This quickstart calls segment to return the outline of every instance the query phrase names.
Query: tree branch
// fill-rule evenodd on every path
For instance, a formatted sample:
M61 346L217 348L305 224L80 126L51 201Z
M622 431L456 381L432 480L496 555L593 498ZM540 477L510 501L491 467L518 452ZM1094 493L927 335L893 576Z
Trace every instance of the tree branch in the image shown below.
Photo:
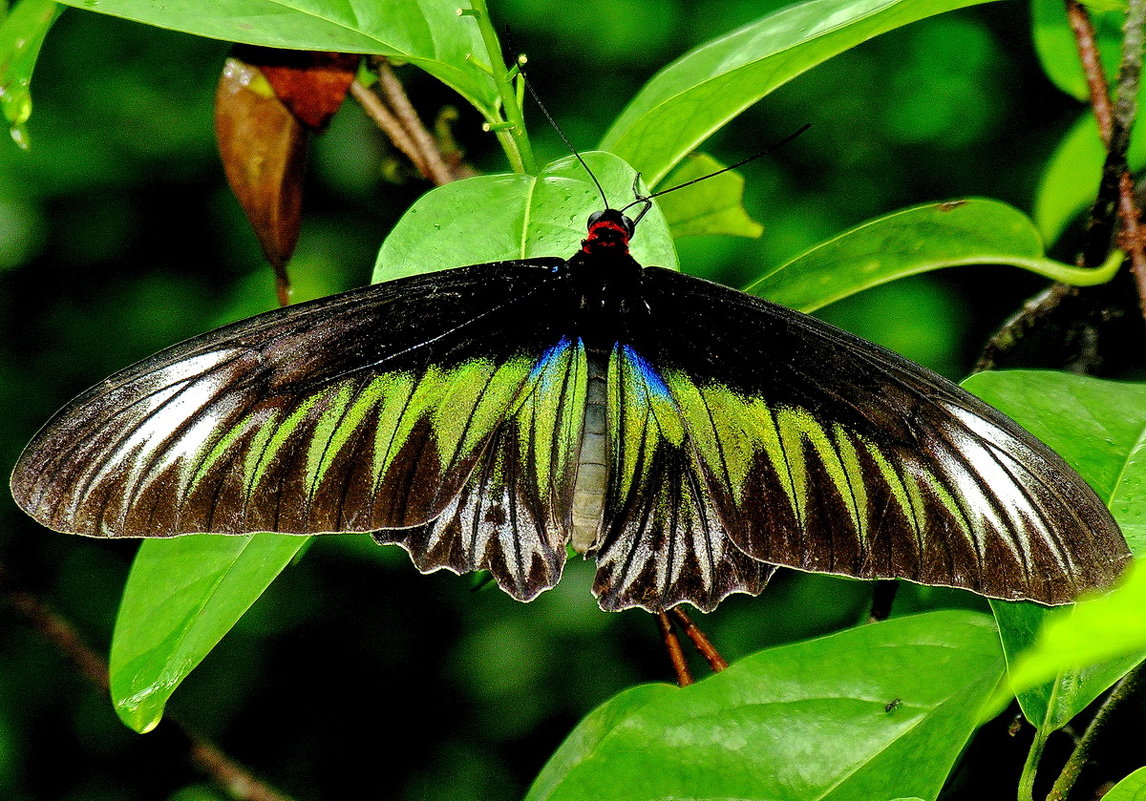
M1090 95L1091 103L1102 139L1108 150L1101 183L1088 225L1088 241L1082 253L1083 265L1099 264L1108 251L1116 217L1121 223L1120 245L1129 252L1141 309L1146 317L1146 257L1140 229L1140 215L1133 196L1133 183L1127 167L1126 156L1130 132L1136 113L1136 99L1142 54L1142 28L1146 18L1146 0L1130 0L1127 14L1119 75L1117 104L1112 104L1096 43L1093 25L1085 8L1076 0L1066 0L1068 19L1075 36Z

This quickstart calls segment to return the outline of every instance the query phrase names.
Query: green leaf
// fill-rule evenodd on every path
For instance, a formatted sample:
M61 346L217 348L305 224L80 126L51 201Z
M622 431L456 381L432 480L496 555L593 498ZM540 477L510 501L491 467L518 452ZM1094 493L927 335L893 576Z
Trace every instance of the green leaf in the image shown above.
M866 289L905 276L952 266L983 264L1004 264L1020 267L1065 283L1088 286L1110 280L1122 262L1122 255L1116 252L1101 269L1081 269L1045 258L1042 241L1029 218L1015 208L999 201L973 198L911 207L864 223L809 250L746 287L745 291L806 312Z
M1146 766L1135 771L1121 781L1103 795L1103 801L1146 801Z
M25 150L29 146L24 126L31 114L32 108L30 85L33 70L42 44L50 28L61 12L61 7L52 0L19 0L7 16L0 16L0 108L8 122L13 139Z
M1009 669L1011 688L1019 692L1058 680L1059 676L1077 673L1081 667L1113 663L1124 666L1124 672L1146 658L1146 569L1133 569L1125 585L1105 596L1077 604L1068 615L1060 615L1048 620L1041 630L1032 648L1024 652Z
M275 534L258 534L245 537L196 535L167 540L146 540L140 548L126 584L114 631L109 665L111 693L118 714L125 724L142 733L158 724L169 696L232 627L307 542L309 538Z
M1034 203L1034 220L1046 241L1054 242L1074 218L1088 208L1097 194L1106 153L1101 141L1093 114L1087 109L1064 137L1048 162L1040 180ZM1132 137L1127 155L1128 163L1133 172L1146 166L1146 137Z
M856 628L813 641L762 651L690 687L641 686L620 694L585 718L542 770L526 801L597 801L681 798L701 800L842 801L914 797L934 799L964 743L973 731L981 700L997 683L1003 670L996 630L987 616L966 611L943 611Z
M544 256L571 257L586 235L588 215L602 208L601 196L581 165L571 156L548 164L538 176L510 174L480 176L440 186L420 198L397 223L381 247L374 270L374 282L449 268L503 260ZM677 260L666 220L655 205L640 223L631 245L633 255L641 264L677 268ZM627 201L631 199L635 170L608 153L593 152L582 154L610 199Z
M600 149L613 152L635 166L651 185L658 185L673 165L739 113L780 86L814 66L870 38L923 18L986 0L808 0L783 9L697 47L657 73L631 101L601 141Z
M744 178L736 171L728 171L656 199L675 237L706 234L728 235L755 238L761 235L763 226L749 216L743 205ZM697 153L688 155L662 182L657 190L669 189L712 174L726 166L707 154Z
M963 382L963 386L1016 420L1061 455L1108 503L1133 552L1146 554L1146 450L1146 385L1106 381L1082 376L1046 371L1006 371L978 373ZM1041 729L1060 729L1145 655L1146 651L1060 673L1053 683L1019 691L1018 697L1025 716ZM1014 666L1021 653L1031 645L1048 621L1071 620L1078 607L1050 609L1033 604L992 601L1008 663Z
M415 64L459 92L482 113L491 119L497 95L493 79L466 56L486 53L474 18L457 14L457 0L370 0L366 2L335 2L331 0L214 0L210 3L186 2L163 3L147 0L65 0L70 5L196 35L236 42L289 49L320 50L384 55Z

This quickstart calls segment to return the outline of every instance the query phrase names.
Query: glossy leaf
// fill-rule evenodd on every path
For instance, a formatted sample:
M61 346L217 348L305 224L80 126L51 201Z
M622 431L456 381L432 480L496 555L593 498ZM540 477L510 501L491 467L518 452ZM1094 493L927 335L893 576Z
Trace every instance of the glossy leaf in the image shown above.
M1105 154L1093 115L1086 109L1062 140L1049 161L1041 177L1035 198L1033 218L1047 242L1055 241L1071 221L1086 211L1098 192ZM1132 137L1127 156L1129 167L1135 171L1146 165L1146 138Z
M559 801L592 798L598 801L685 798L693 800L844 801L914 797L935 799L958 753L974 729L981 698L994 687L1003 670L997 635L989 617L965 611L943 611L852 629L828 637L757 653L691 687L641 686L615 697L583 720L536 779L526 801Z
M1121 781L1103 795L1104 801L1146 801L1146 766L1135 771Z
M963 382L965 387L1009 415L1062 455L1110 506L1133 552L1146 553L1146 473L1141 459L1146 438L1146 385L1114 382L1056 372L1008 371L976 374ZM1145 655L1146 651L1061 673L1053 683L1021 691L1018 697L1026 717L1041 728L1060 729ZM1035 641L1043 625L1076 614L1072 608L1051 610L1032 604L1016 604L992 601L1008 660L1011 664Z
M306 543L308 538L273 534L259 534L246 537L192 536L169 540L153 540L142 543L126 584L113 637L109 667L112 698L121 720L136 731L146 732L158 724L169 696L241 617Z
M457 3L450 0L370 0L363 2L332 3L327 0L220 0L207 6L195 3L157 3L152 0L69 0L70 5L187 33L229 41L277 48L379 54L412 63L454 88L483 113L491 116L497 94L492 78L467 59L468 55L486 53L475 20L457 14Z
M673 166L731 119L776 88L818 64L870 38L926 17L978 3L984 0L811 0L784 8L696 48L657 73L631 101L603 138L599 148L615 153L636 167L651 185L658 185Z
M30 87L32 73L43 41L61 10L61 6L51 0L19 0L6 16L0 15L0 108L9 124L12 137L23 149L29 146L24 126L31 114L32 106Z
M755 238L760 236L764 227L749 216L743 205L744 179L737 171L728 171L656 199L675 237L705 234L720 234ZM668 175L657 189L663 190L714 174L725 166L706 153L691 154Z
M1133 570L1123 586L1103 597L1080 603L1069 614L1056 616L1046 622L1032 648L1024 652L1009 670L1010 682L1014 690L1023 691L1057 679L1060 675L1077 673L1081 666L1101 665L1105 663L1123 665L1124 671L1146 658L1146 570Z
M905 276L952 266L983 264L1014 265L1068 284L1089 285L1110 280L1122 262L1121 254L1116 254L1100 269L1081 269L1045 258L1042 240L1026 215L1000 201L974 198L912 207L869 221L816 246L747 286L744 291L808 312L865 289Z
M513 174L480 176L440 186L420 198L397 223L381 247L375 267L373 282L472 264L539 256L569 257L578 250L585 236L587 216L601 208L602 199L582 166L571 156L548 164L537 177ZM666 220L656 206L643 219L632 242L632 253L640 263L677 269L677 260ZM635 171L611 154L591 152L583 154L613 205L622 206L630 202Z

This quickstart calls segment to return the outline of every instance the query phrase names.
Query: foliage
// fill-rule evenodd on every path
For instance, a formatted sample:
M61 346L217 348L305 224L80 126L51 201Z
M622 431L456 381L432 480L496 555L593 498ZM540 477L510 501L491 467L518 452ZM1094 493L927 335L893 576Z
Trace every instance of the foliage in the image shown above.
M1145 656L1139 582L1068 611L982 601L962 593L904 586L890 622L863 627L864 584L789 573L759 599L731 599L705 625L737 660L731 669L686 689L636 683L661 673L624 658L633 641L654 648L632 615L617 619L592 610L585 570L573 565L562 586L525 608L448 576L417 577L402 556L347 537L318 544L292 568L301 541L260 534L250 539L187 538L144 545L128 577L111 650L111 690L122 719L140 732L155 726L168 704L303 799L334 793L349 754L384 797L515 798L536 774L529 798L903 798L1013 793L1021 756L1000 747L1006 777L970 785L951 768L974 734L980 701L995 691L1006 664L1040 746ZM502 155L473 139L474 161L500 173L447 184L412 203L413 188L379 190L367 165L384 157L364 118L345 108L316 154L321 197L292 266L299 296L341 289L349 263L362 281L375 252L375 280L499 258L571 253L599 196L548 130L527 135L486 16L456 16L454 3L231 0L210 6L113 0L73 5L157 27L132 26L79 10L67 12L43 45L34 116L28 92L38 46L56 17L48 3L20 0L0 22L0 104L19 138L32 126L32 150L0 155L0 318L9 345L0 355L0 397L14 412L0 442L8 465L50 407L105 373L181 336L270 306L256 251L210 167L208 101L223 46L158 29L255 44L392 55L457 91L453 97L412 70L405 77L430 114L444 102L468 102L457 133L491 122ZM946 370L961 362L958 323L938 325L944 309L960 307L933 276L899 279L962 264L1006 264L1080 284L1104 279L1116 265L1087 273L1049 258L1037 230L1053 244L1092 193L1102 154L1073 127L1056 153L1039 127L1013 124L1030 110L1000 87L1008 70L995 39L1016 35L1015 10L984 9L910 23L975 3L964 0L811 0L765 16L756 4L700 4L676 40L643 14L686 17L683 9L640 10L632 3L527 4L494 7L531 47L533 76L576 142L600 140L590 160L611 201L627 201L636 169L657 190L694 176L686 157L702 143L731 163L811 117L813 132L741 173L771 189L761 244L681 236L719 232L754 235L737 173L679 192L641 224L639 258L654 263L680 268L747 286L760 294L846 322L862 300L895 309L894 288L912 301L859 332L917 347L938 330L939 350L907 353ZM1135 549L1141 548L1141 386L1030 371L978 375L967 384L1060 451L1109 503ZM140 759L140 747L110 722L103 698L77 713L47 687L82 695L73 679L46 680L39 664L55 658L18 631L3 633L0 720L0 785L10 798L126 796L114 777L50 776L17 746L47 712L64 757ZM3 559L54 587L53 601L95 637L106 637L129 551L52 538L4 507ZM1066 23L1038 2L1034 32L1043 71L1066 92L1079 95L1062 43ZM980 270L961 289L995 324L1027 287ZM133 775L131 797L201 797L177 768L160 777ZM761 98L774 119L751 128L744 154L718 132ZM365 721L376 736L352 745L347 721ZM611 22L590 39L566 18ZM637 88L622 79L678 57ZM1056 129L1084 111L1062 99ZM963 97L965 114L945 119L937 108ZM1116 790L1131 799L1142 781L1129 776ZM1035 206L1037 225L1014 206Z

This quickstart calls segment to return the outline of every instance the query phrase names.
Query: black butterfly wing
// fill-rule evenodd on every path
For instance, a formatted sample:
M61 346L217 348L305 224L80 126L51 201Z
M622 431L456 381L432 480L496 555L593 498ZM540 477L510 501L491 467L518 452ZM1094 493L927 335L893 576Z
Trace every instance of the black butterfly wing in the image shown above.
M606 496L604 527L596 554L598 569L593 588L603 609L610 611L637 606L656 612L686 601L708 612L732 592L760 593L776 568L749 556L733 543L717 508L698 448L687 430L687 418L673 398L673 392L636 350L624 344L616 347L609 360L607 404L611 447L610 481Z
M570 404L560 438L550 435L549 458L522 470L522 454L505 443L536 439L540 422L528 410L539 393L552 406L551 387L538 384L553 348L561 341L560 322L576 299L565 284L560 260L530 260L464 268L378 285L259 316L185 342L118 373L74 400L45 426L21 455L11 482L18 505L52 529L94 536L162 537L195 532L241 533L267 531L305 534L401 528L419 531L469 497L479 480L495 480L534 519L552 531L542 554L547 571L506 568L497 578L519 589L557 578L565 552L553 542L567 536L562 515L572 489L568 469L580 433L567 420L579 420L574 389L562 399ZM486 511L500 543L512 540L514 520ZM434 564L468 570L474 560L444 556ZM576 374L576 352L560 364ZM537 481L537 470L547 470L545 484ZM498 478L478 478L493 469Z
M657 268L646 268L641 278L644 304L628 311L625 336L630 360L662 410L657 419L679 421L657 431L625 432L627 407L619 398L610 405L612 458L650 487L687 484L693 520L703 515L709 530L721 530L743 553L767 563L864 578L904 578L923 583L967 588L992 597L1062 603L1116 580L1129 557L1125 542L1101 500L1061 459L1012 421L944 379L884 349L801 314L720 286ZM636 493L625 488L631 477L618 471L609 495L601 553L637 549L648 523L633 512ZM599 576L598 589L603 598L616 594L620 575L610 562Z

